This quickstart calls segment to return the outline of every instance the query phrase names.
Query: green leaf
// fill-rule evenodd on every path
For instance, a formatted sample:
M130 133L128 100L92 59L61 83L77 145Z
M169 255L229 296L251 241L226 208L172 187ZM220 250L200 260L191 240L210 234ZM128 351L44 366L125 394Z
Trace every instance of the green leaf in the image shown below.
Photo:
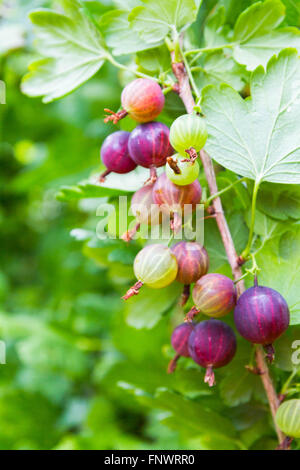
M284 4L286 7L286 21L288 25L300 27L300 4L298 0L282 0Z
M256 256L256 260L261 270L259 277L259 281L261 285L265 285L273 288L281 293L284 297L289 305L291 317L290 324L293 325L300 324L300 305L299 296L300 274L300 229L296 231L290 231L283 234L276 244L272 239L266 243Z
M138 52L137 54L136 61L141 69L151 73L157 73L159 74L169 70L171 67L171 63L170 54L168 50L165 46L160 46L162 47L152 48L146 51Z
M129 21L133 29L138 32L139 36L148 43L152 44L164 40L170 31L174 30L181 31L188 25L195 21L197 13L197 7L194 0L142 0L143 6L139 6L133 9L129 16Z
M300 52L300 32L295 28L285 28L277 30L277 26L283 21L285 13L285 8L280 0L267 0L264 2L258 2L251 6L240 15L234 27L233 44L234 44L233 55L235 59L238 63L246 65L248 70L253 70L260 65L265 66L273 54L277 54L283 49L287 47L296 47Z
M189 434L194 437L202 434L225 435L229 438L233 438L237 435L234 427L230 421L206 406L202 406L201 401L198 403L195 401L184 397L180 394L164 388L156 391L155 395L146 394L143 390L134 388L129 384L121 383L122 388L135 396L138 402L143 405L170 412L169 416L162 420L168 424L171 417L176 418L176 422L184 432Z
M206 117L209 136L206 147L212 158L225 167L239 174L260 182L264 181L294 184L300 183L300 135L296 124L300 119L300 91L299 87L300 73L300 64L297 53L293 50L288 49L281 52L278 57L274 57L269 61L266 72L260 67L251 76L251 98L244 101L237 92L227 85L222 85L218 88L211 86L206 87L203 91L202 109Z
M98 176L94 176L88 181L82 182L75 186L63 186L57 194L57 199L63 202L82 199L83 198L90 198L118 196L123 196L136 191L145 183L149 176L149 170L139 167L127 174L119 174L113 173L109 175L104 183L97 184L97 180Z
M126 313L126 320L129 325L137 329L141 329L143 328L150 329L154 327L165 313L177 302L180 291L180 287L176 282L167 287L159 290L159 295L152 289L146 286L143 286L138 296L136 296L126 301L125 311Z
M43 102L47 103L66 95L74 90L94 75L102 66L107 55L104 44L99 32L82 10L79 1L64 0L64 3L68 16L48 10L42 10L31 13L30 17L35 29L38 50L44 59L32 63L29 67L29 72L23 79L21 88L24 94L35 97L43 96Z
M232 407L249 402L252 398L260 400L265 397L260 377L248 371L245 367L249 362L251 355L251 351L252 345L242 340L238 344L238 352L234 359L226 368L226 373L224 373L224 377L220 383L220 392L222 400L224 400L225 404Z
M265 183L267 184L262 185L258 194L258 198L257 205L260 210L270 217L283 221L293 219L300 220L300 188L297 186L278 184Z
M108 46L112 48L113 55L117 55L129 54L151 48L154 46L148 44L140 38L137 32L131 29L128 19L128 11L122 10L113 10L103 15L100 20L99 24L103 35Z

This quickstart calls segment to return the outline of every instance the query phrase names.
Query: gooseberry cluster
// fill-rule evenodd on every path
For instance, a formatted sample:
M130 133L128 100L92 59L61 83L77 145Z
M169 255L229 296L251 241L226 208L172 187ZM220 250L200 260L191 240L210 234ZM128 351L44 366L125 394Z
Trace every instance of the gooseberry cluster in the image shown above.
M123 297L124 301L138 294L143 285L156 289L164 288L176 280L184 286L181 301L183 307L190 297L190 286L193 285L192 294L194 305L185 316L185 321L174 329L171 342L176 354L169 364L168 372L174 372L178 360L181 356L188 357L206 370L204 381L211 386L215 384L214 369L225 366L232 360L236 352L237 344L235 333L229 325L220 319L234 311L234 324L241 336L251 343L261 345L266 349L268 359L272 361L274 354L272 343L286 330L289 324L289 311L286 301L278 292L268 287L258 286L256 279L255 285L244 292L238 299L235 283L225 275L217 273L208 273L209 265L209 257L205 248L196 241L182 241L173 245L160 243L150 244L144 247L136 256L133 267L137 281ZM183 115L175 120L170 129L164 124L153 120L160 114L164 105L164 93L157 83L148 79L137 79L126 86L122 94L122 110L116 113L106 110L109 114L105 120L116 123L128 114L133 119L139 123L132 132L117 131L105 139L101 151L102 160L108 170L101 176L101 182L109 172L126 173L132 171L137 165L150 169L150 180L132 196L131 209L136 219L134 228L125 233L122 238L128 242L134 237L141 224L150 225L159 225L165 215L169 215L173 232L177 232L181 225L182 215L193 212L201 201L202 190L198 177L200 167L197 158L207 139L207 133L204 119L197 115ZM278 419L285 427L287 411L278 413ZM166 170L157 178L156 169L164 166ZM210 319L198 321L200 313Z

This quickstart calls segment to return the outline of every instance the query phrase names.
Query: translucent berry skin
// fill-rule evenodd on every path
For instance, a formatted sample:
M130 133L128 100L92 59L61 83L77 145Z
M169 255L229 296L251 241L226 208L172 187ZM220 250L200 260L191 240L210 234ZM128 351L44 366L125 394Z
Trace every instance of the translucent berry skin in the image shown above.
M166 173L168 178L175 184L182 186L193 183L198 177L199 173L199 165L197 161L193 162L183 161L187 157L183 157L176 153L172 158L177 160L177 165L181 173L180 174L176 174L171 167L167 163L166 168Z
M217 368L222 367L229 363L234 357L236 350L236 338L233 329L222 321L214 319L208 319L197 324L190 335L188 343L189 355L196 363L205 368L210 367Z
M134 262L134 271L135 275L138 280L152 288L162 288L172 283L176 278L178 267L175 256L167 246L159 244L152 244L154 245L149 245L142 249L137 255Z
M154 203L153 198L153 185L148 184L144 186L137 191L133 196L131 202L131 208L132 212L135 216L137 221L142 224L155 225L160 223L161 219L161 213L158 206Z
M139 125L132 131L129 139L128 146L130 155L136 164L147 168L154 167L158 168L166 164L166 159L174 152L169 142L169 129L165 124L158 122L150 122L148 123Z
M178 265L178 271L176 280L184 284L190 284L196 282L199 278L207 273L209 266L209 258L206 250L203 246L196 242L190 242L182 241L174 245L171 249L176 257Z
M296 438L300 438L300 399L292 399L284 402L280 405L277 411L276 416L276 422L280 429L288 436Z
M131 118L138 122L143 123L154 120L160 113L164 107L165 99L164 95L159 85L154 80L139 78L129 83L124 89L121 96L122 107L127 111Z
M176 352L181 356L188 357L190 356L188 346L188 342L190 335L194 329L195 325L194 323L182 323L175 328L172 334L171 341L173 347Z
M236 291L235 286L232 280L225 276L217 273L210 273L200 278L195 285L192 294L195 305L203 314L218 318L225 316L233 309L236 303Z
M122 131L118 131L109 135L104 141L101 148L101 159L103 163L109 171L117 173L124 174L129 172L136 168L136 164L131 158L129 154L128 146L128 142L130 134L129 132Z
M273 343L288 327L289 323L289 311L287 303L280 293L268 287L256 286L248 289L242 294L238 300L234 313L234 318L237 330L246 340L256 344L268 345Z
M171 182L167 177L165 173L163 173L156 182L153 188L153 201L160 206L162 211L166 213L171 211L177 212L179 208L184 209L186 213L191 210L195 210L196 205L200 203L202 195L202 189L198 179L191 184L184 186L178 186ZM191 207L183 207L186 205L191 205Z
M171 127L170 132L170 140L171 144L176 151L185 156L185 151L190 148L194 148L197 152L203 148L207 139L207 134L206 125L204 119L196 115L187 114L179 117L174 121Z

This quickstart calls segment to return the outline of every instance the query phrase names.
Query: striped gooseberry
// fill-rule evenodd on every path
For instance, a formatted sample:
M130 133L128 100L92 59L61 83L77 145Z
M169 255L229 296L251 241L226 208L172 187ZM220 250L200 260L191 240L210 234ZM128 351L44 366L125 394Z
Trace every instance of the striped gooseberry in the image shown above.
M279 428L288 436L296 438L300 438L300 399L289 399L291 400L284 401L279 407L276 413L276 422Z
M197 152L203 148L207 139L207 134L206 125L204 119L196 115L192 114L186 114L177 118L173 123L170 129L170 140L171 144L176 151L183 155L185 155L186 150L193 148Z
M105 122L111 121L115 124L121 119L125 117L127 114L134 120L141 123L152 121L160 114L164 106L165 98L161 88L155 81L150 79L138 78L127 85L124 89L121 96L122 110L117 113L115 113L108 109L104 109L108 114L105 119Z
M241 336L250 342L256 344L262 344L267 352L269 360L272 361L274 356L274 350L272 344L276 339L280 337L289 325L289 309L287 303L281 294L275 290L268 287L256 285L248 289L240 296L234 311L234 319L236 327Z
M183 186L176 185L167 178L166 173L163 173L157 180L153 188L153 201L160 206L162 213L173 216L173 222L172 226L175 232L181 223L182 215L191 213L196 209L196 205L200 203L202 195L202 189L198 179L189 185Z
M168 366L168 373L171 373L175 371L176 365L178 360L181 356L186 357L190 357L188 346L188 342L190 335L194 328L195 324L193 323L182 323L175 328L172 334L171 343L176 353L174 357L170 362Z
M215 384L215 378L213 368L219 368L224 366L232 360L236 351L236 338L234 332L230 326L220 320L210 319L198 323L193 329L189 337L188 344L190 357L198 364L206 369L206 372L204 382L208 383L210 387Z
M143 248L137 255L134 261L134 272L138 281L133 287L129 289L123 299L126 300L130 297L138 294L139 290L144 284L151 288L157 289L165 287L170 284L176 279L178 267L176 258L169 247L161 244L152 244Z
M200 312L211 317L219 318L228 314L234 307L236 303L236 289L233 281L226 276L216 273L210 273L200 278L194 286L192 294L195 305L187 315L187 320L191 320L196 315Z
M125 131L117 131L107 136L102 145L101 150L101 159L103 163L107 169L100 177L100 181L103 182L108 174L112 172L123 174L128 173L137 167L136 163L130 158L128 147L128 142L130 133Z
M166 173L168 178L175 184L182 186L190 184L194 182L198 178L199 172L199 165L197 161L192 161L183 157L177 154L167 158Z

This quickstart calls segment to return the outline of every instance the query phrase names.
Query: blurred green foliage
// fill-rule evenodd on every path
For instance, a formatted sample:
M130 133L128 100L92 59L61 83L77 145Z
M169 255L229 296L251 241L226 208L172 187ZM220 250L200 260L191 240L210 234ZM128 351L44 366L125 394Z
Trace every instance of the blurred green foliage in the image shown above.
M172 328L183 318L176 301L181 289L177 284L162 290L155 298L148 289L124 306L119 298L133 279L132 261L141 244L139 240L126 247L120 240L98 240L95 232L98 221L96 210L100 202L109 200L116 206L115 197L121 190L97 191L94 186L79 182L100 170L99 151L102 141L114 128L103 123L103 108L119 109L121 84L129 78L106 64L94 78L63 100L45 105L38 99L30 99L20 93L20 82L35 54L32 44L32 30L26 14L37 6L57 6L57 2L37 0L1 0L0 36L5 27L7 43L0 45L0 79L6 83L6 104L0 107L0 340L5 341L7 349L6 365L0 365L0 449L256 449L275 448L276 440L260 379L244 369L251 355L250 346L239 338L239 354L227 368L216 372L219 387L212 391L203 382L203 371L184 358L174 376L166 375L166 366L173 353L169 345ZM247 219L243 215L251 203L247 186L235 186L223 199L237 249L243 249L248 236ZM266 263L281 249L288 260L283 238L273 239L274 233L282 236L280 222L267 218L271 211L274 217L274 193L268 184L265 194L269 203L264 205L256 230L263 238L264 244L260 249L261 263ZM212 270L229 274L229 268L215 222L210 220L205 226L207 247L210 255ZM280 359L271 370L279 390L293 368L287 352L300 330L293 327L277 345ZM168 124L184 110L176 96L169 96L161 118ZM85 1L87 8L98 18L112 7L113 1ZM216 1L203 2L196 25L202 25ZM221 189L237 179L230 171L221 171L217 178ZM146 52L138 54L137 63L150 72L154 62ZM240 12L233 1L223 1L232 21ZM298 207L284 211L284 220L292 216L298 220ZM293 232L294 243L299 247L299 233ZM121 125L130 129L131 122L126 118ZM252 2L241 2L243 9ZM291 194L285 188L286 201ZM272 231L264 230L272 222ZM121 180L119 189L125 186Z

